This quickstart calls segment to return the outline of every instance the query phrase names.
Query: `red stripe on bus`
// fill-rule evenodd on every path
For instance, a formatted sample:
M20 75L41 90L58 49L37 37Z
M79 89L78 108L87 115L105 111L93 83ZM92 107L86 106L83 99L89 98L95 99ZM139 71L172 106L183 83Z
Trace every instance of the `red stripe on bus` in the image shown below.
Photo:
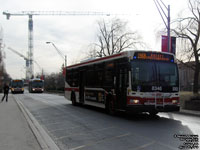
M79 92L79 88L65 88L65 91L72 91Z
M97 59L86 62L81 63L73 65L67 67L68 69L73 67L80 66L82 65L91 63L100 61L112 58L120 56L124 54L125 53L120 53L118 54L113 55L105 57L104 57Z

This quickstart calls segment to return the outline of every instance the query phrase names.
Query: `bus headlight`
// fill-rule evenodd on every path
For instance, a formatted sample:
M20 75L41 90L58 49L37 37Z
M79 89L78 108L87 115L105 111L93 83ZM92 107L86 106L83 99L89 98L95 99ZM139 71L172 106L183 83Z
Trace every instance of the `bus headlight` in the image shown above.
M178 102L178 100L172 100L172 104L177 104Z
M34 87L32 90L35 91Z
M131 99L129 100L130 104L139 104L140 101L137 99Z
M22 88L22 91L24 91L24 88Z
M14 91L14 88L11 88L11 91Z

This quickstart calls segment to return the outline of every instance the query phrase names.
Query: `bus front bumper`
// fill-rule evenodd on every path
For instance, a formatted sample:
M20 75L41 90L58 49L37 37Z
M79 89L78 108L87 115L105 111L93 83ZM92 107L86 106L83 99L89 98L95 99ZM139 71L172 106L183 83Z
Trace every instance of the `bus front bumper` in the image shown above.
M23 93L24 92L24 88L11 88L11 92L14 93Z
M156 112L154 111L161 112L169 112L178 111L180 110L180 106L174 105L169 105L161 106L157 105L159 106L151 105L129 105L126 107L126 111L129 112L137 113L148 112Z

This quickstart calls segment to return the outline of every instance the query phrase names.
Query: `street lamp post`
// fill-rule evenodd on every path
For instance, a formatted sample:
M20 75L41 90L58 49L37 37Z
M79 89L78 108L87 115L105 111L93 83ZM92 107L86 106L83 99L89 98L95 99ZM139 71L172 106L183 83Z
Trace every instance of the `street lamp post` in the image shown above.
M168 52L170 52L171 46L170 30L170 5L168 5L168 7L164 4L162 0L154 0L154 2L156 6L163 21L167 29L168 43ZM163 7L167 10L168 14L167 15L165 11L164 11L162 6L165 6ZM167 23L164 18L164 16L167 20Z
M53 46L56 50L60 56L61 56L64 61L64 65L66 68L67 64L67 56L62 53L55 45L53 42L46 42L46 44L52 44Z
M168 36L168 52L172 51L171 50L171 43L170 30L170 6L169 4L167 8L168 12L168 15L167 20L168 24L167 28Z

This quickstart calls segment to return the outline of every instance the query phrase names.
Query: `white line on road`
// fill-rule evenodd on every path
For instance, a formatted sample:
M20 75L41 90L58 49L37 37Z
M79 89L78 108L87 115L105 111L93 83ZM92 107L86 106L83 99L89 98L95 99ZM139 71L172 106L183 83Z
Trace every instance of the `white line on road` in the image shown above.
M88 135L86 134L98 131L101 131L113 128L115 127L113 126L110 127L102 128L95 130L90 131L92 132L81 133L71 134L66 135L68 136L64 136L57 138L55 139L58 140L72 136L79 135Z
M116 139L131 135L130 133L125 133L127 134L124 134L116 136L109 138L104 139L96 142L93 142L89 144L83 145L73 148L69 149L70 150L76 150L81 149L85 147L94 145L99 143L103 143L102 142Z
M132 150L138 150L143 149L147 147L156 143L156 141L152 141L152 142L145 144L136 148L131 149L133 148L130 149Z

